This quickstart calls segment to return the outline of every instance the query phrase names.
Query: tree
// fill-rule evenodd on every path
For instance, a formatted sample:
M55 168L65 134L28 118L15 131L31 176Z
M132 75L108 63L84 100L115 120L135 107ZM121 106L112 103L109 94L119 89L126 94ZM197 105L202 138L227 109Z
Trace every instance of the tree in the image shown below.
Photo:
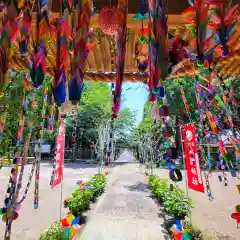
M90 148L92 144L95 144L98 138L98 127L105 122L110 119L111 115L111 95L109 86L105 83L87 82L84 87L80 105L78 108L78 112L72 116L69 116L66 118L67 122L66 138L68 147L72 148L71 143L71 136L73 131L72 124L73 121L77 121L77 127L76 131L77 139L77 147L81 146L86 148Z
M121 110L118 117L114 123L114 134L116 142L116 147L118 150L122 149L126 149L131 148L131 135L134 128L135 120L135 116L133 112L128 108L124 108L126 109Z
M29 131L28 124L29 120L33 122L33 129L31 139L33 141L39 139L39 126L42 120L42 111L44 94L44 90L48 87L50 91L49 92L49 96L51 96L51 77L46 77L43 84L40 88L36 89L31 89L31 83L27 82L25 74L20 72L15 72L12 81L8 84L4 90L4 95L0 99L0 113L2 117L6 113L6 120L4 129L2 135L2 140L0 143L0 156L7 156L10 152L14 154L17 141L17 133L19 125L19 114L23 111L25 118L25 125L23 134L22 145L24 145L25 138ZM44 135L44 140L50 139L53 134L49 135L46 131ZM33 115L33 108L32 103L33 99L36 103L37 108ZM24 93L23 89L24 83L30 86ZM49 108L50 107L46 106L46 116L49 117ZM23 95L25 95L25 100L23 104Z

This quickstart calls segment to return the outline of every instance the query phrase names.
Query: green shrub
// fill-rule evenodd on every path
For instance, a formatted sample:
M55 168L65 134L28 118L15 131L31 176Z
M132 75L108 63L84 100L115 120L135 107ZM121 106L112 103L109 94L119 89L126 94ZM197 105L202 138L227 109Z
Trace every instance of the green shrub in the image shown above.
M152 190L154 195L158 198L158 200L162 201L164 198L168 190L168 180L166 179L158 179L155 183L155 184Z
M148 184L150 189L153 190L153 188L155 185L157 180L159 179L158 176L152 175L151 174L148 178Z
M91 193L92 191L92 196L93 200L97 197L103 193L106 185L106 176L103 174L96 174L93 178L89 179L91 180L86 183L87 190L88 189L90 189Z
M163 203L165 211L169 213L177 218L184 218L190 214L191 209L193 206L193 202L186 196L184 191L179 188L176 188L172 191L170 191L166 192L165 197L164 195Z
M166 179L161 179L157 176L150 175L148 179L148 184L150 189L154 195L159 200L162 202L164 207L166 211L167 212L174 216L178 218L183 218L189 214L193 205L192 201L186 196L184 191L179 188L175 188L173 191L169 191L168 188L168 180Z
M52 223L49 229L44 229L40 234L39 240L65 240L65 233L63 229L61 227L61 223L59 222L56 222Z
M91 201L95 200L99 195L103 193L106 185L106 176L103 174L95 174L86 184L82 183L78 185L77 189L73 192L71 197L64 201L64 206L69 208L69 209L74 216L80 216L86 211L90 209L90 205Z

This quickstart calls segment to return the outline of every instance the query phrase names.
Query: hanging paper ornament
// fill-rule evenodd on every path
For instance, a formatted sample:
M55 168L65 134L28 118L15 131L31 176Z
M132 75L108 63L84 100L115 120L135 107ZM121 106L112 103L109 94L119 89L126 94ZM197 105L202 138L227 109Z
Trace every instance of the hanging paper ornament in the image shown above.
M23 16L21 20L20 19L20 24L19 28L20 30L19 49L22 56L23 54L23 56L27 53L28 49L28 46L30 38L30 33L32 22L32 18L31 13L32 15L32 9L34 2L31 0L25 0L27 1L22 1L22 6L20 6L23 13Z
M139 40L141 44L145 44L147 42L148 36L148 28L142 28L138 30L138 40Z
M117 65L116 72L116 82L114 94L112 104L112 117L115 118L117 117L120 110L121 97L122 89L122 85L124 78L124 69L125 63L124 61L126 52L127 32L127 22L128 4L128 0L121 0L118 5L119 13L121 17L121 23L120 21L121 26L118 31L117 45L118 47Z
M72 104L76 105L80 101L83 88L83 84L86 65L87 55L88 57L87 42L88 42L90 22L91 16L92 0L82 1L77 3L77 10L78 16L76 24L75 22L76 33L76 37L74 37L74 53L73 57L71 61L71 79L69 82L69 99Z
M148 18L149 42L149 72L150 74L148 83L150 91L149 101L153 101L157 99L154 96L154 92L152 92L152 89L156 89L159 84L159 80L164 81L168 74L168 49L167 45L168 37L168 31L166 7L166 1L162 1L148 0L149 7Z
M8 79L7 77L7 73L9 69L9 60L11 56L11 43L15 40L18 29L18 25L17 18L19 11L17 4L13 4L17 2L11 0L6 3L5 1L3 17L2 22L2 30L0 40L0 73L1 71L0 80L0 92L1 94L3 90L6 83Z
M160 86L159 89L159 98L165 98L165 90L164 86Z
M110 6L106 6L100 11L99 16L99 25L101 29L105 34L110 35L115 35L117 32L119 28L120 24L120 17L119 10L115 7Z
M135 15L134 15L132 19L135 20L142 20L142 21L147 19L148 15L146 1L144 0L140 0L140 4L138 13Z

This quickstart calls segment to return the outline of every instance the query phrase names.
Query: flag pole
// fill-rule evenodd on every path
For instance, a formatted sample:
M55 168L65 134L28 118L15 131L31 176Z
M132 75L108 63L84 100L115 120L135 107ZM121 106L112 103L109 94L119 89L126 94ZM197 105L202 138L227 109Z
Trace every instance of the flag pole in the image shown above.
M185 157L183 145L182 129L182 125L179 125L180 130L181 142L182 153L184 168L185 176L185 180L186 190L187 198L189 198L189 194L188 183L187 171L186 166ZM190 219L190 224L192 224L191 214L191 210L190 209L189 221Z

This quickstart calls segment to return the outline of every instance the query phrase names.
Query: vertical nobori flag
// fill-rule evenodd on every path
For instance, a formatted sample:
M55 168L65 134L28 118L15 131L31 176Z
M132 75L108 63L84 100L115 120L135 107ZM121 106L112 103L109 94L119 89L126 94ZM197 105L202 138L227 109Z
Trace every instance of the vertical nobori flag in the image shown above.
M66 124L64 120L61 120L61 125L60 123L59 131L58 135L56 139L56 157L55 155L56 160L56 164L55 168L53 181L52 184L52 188L56 186L61 183L63 174L63 168L64 156L65 138L65 128Z
M204 193L204 186L202 178L202 173L201 173L199 157L197 148L196 143L196 141L195 128L193 124L188 124L190 125L185 125L182 129L182 137L184 150L185 158L186 169L187 175L188 187L193 190Z

